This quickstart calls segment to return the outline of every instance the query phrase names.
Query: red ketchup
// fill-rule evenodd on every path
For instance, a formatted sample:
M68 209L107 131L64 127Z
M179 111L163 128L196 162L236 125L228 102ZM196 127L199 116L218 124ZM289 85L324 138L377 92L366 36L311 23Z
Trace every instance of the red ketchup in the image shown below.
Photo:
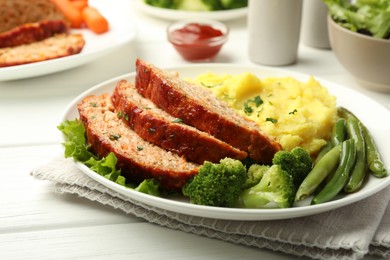
M189 23L179 29L175 29L169 32L168 38L175 48L182 56L185 60L194 61L209 60L213 58L220 50L222 46L226 40L226 36L222 31L211 26L193 22L195 23Z

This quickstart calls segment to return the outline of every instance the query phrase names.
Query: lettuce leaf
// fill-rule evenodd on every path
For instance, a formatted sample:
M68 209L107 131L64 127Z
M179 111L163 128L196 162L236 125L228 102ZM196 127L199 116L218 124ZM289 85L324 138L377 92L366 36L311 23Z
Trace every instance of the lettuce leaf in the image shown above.
M65 137L65 142L62 144L65 148L65 153L64 151L65 158L73 157L76 161L83 162L88 161L91 157L97 159L95 155L89 151L89 145L87 145L85 134L85 129L81 121L77 120L72 121L67 120L56 127L63 133Z
M356 0L353 4L348 0L323 0L328 7L329 12L333 19L341 25L350 30L357 32L363 32L368 33L374 37L384 39L389 39L390 35L390 0Z
M154 179L146 179L138 185L135 189L135 190L148 194L156 196L160 196L161 192L160 194L159 183Z
M76 161L80 162L87 166L92 170L106 178L123 186L128 188L132 188L138 191L155 196L161 196L159 182L153 179L145 180L137 186L137 185L127 182L126 178L121 175L121 170L116 168L117 158L114 153L110 153L105 157L99 158L90 151L90 145L87 143L84 125L79 119L71 120L66 120L56 127L64 134L65 140L62 144L65 149L64 154L65 158L72 158Z

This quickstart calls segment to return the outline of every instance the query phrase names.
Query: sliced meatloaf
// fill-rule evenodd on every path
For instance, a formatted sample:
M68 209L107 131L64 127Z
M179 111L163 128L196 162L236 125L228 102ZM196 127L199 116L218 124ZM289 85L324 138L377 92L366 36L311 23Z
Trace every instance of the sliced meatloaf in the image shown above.
M53 1L49 0L0 0L0 33L7 31L24 24L28 23L32 23L44 20L62 20L68 22L65 16Z
M148 178L154 178L160 181L162 187L167 190L180 190L183 185L198 172L199 164L187 162L185 158L163 149L144 140L138 135L119 117L113 106L110 95L104 94L99 96L89 96L85 98L78 105L80 119L83 123L86 130L87 140L90 145L93 152L101 157L106 156L112 151L118 159L118 167L120 167L124 176L129 179L137 183Z
M73 55L81 52L85 44L85 40L81 34L58 34L43 40L28 44L21 45L14 47L0 48L0 67L3 67L19 65L48 60L54 59L67 56Z
M224 102L213 96L211 92L204 88L195 84L189 83L179 78L178 74L163 70L138 58L136 64L136 76L135 85L140 94L150 99L159 107L175 117L182 119L184 123L195 127L212 135L221 140L226 142L239 149L248 152L250 158L260 163L271 163L274 153L281 149L281 145L278 142L262 133L258 125L254 122L245 118L238 114Z
M181 119L173 117L164 111L156 107L153 102L148 99L142 97L137 91L134 85L122 79L117 85L112 96L113 103L123 120L139 135L144 139L172 152L176 153L185 157L190 161L196 162L201 164L205 161L217 162L226 157L242 160L247 157L247 153L240 150L210 135L195 128L182 123Z
M66 33L68 30L68 26L64 21L60 20L51 20L49 21L40 21L40 22L24 24L14 28L6 32L0 33L0 48L12 47L24 44L28 44L34 42L42 40L60 33Z

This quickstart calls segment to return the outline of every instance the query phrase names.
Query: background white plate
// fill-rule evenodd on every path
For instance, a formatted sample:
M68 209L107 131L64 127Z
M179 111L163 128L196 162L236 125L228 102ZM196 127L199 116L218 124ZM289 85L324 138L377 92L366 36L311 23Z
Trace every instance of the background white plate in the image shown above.
M229 208L209 207L190 204L182 199L172 198L165 199L151 196L125 188L99 175L83 165L77 162L78 167L89 176L104 185L126 196L132 200L141 203L175 212L197 216L212 218L236 220L258 220L281 219L291 218L311 215L327 211L341 207L363 199L381 190L390 184L390 177L380 179L370 176L360 191L341 197L337 200L317 205L309 205L309 200L305 201L296 207L284 209L247 209ZM356 114L371 132L377 144L388 170L390 165L390 138L387 136L390 131L390 120L384 120L390 118L390 111L364 95L342 86L317 78L321 83L329 89L330 93L337 97L337 104L350 110ZM202 73L209 72L235 74L246 72L251 72L255 74L259 77L275 77L290 76L302 81L307 81L309 75L300 74L293 72L271 68L217 64L210 65L202 64L197 64L174 68L170 68L180 73L181 77L194 77ZM135 73L130 73L110 80L102 83L88 90L77 97L66 109L61 119L61 122L67 119L72 120L78 117L77 104L86 96L93 94L112 93L116 83L121 79L126 79L133 83Z
M73 33L79 33L83 34L86 43L82 51L78 54L66 57L45 61L22 65L0 68L0 81L21 79L44 75L73 68L87 63L107 54L123 45L132 41L136 35L136 28L135 23L123 23L123 19L115 12L115 8L112 8L109 3L101 2L104 4L99 4L98 9L104 11L103 14L109 22L110 26L110 30L103 34L98 35L87 29L70 30Z
M176 20L185 19L195 18L204 19L211 19L215 20L224 21L236 19L241 18L246 16L247 12L247 7L228 10L215 11L205 12L185 11L181 10L176 10L160 8L148 5L142 0L138 0L137 7L142 11L152 16L172 21Z

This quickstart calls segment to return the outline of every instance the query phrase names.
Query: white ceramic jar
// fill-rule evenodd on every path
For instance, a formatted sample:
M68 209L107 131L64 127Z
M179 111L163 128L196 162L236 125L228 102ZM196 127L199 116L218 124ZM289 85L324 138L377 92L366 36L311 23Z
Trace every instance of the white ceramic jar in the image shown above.
M302 26L301 29L301 39L303 44L312 47L326 49L330 49L330 43L328 34L327 19L328 9L323 0L303 0Z
M297 58L301 22L302 0L249 0L248 5L248 25L249 59L255 63L266 65L277 66L287 65L296 62Z

